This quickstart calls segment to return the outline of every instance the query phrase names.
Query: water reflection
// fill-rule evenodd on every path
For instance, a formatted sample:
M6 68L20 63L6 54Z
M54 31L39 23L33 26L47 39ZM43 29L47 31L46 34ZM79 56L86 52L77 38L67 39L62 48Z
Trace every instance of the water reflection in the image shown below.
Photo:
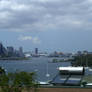
M24 71L29 72L36 72L37 77L36 77L38 81L45 81L52 80L52 78L54 78L58 72L57 67L64 66L70 66L70 62L66 62L56 63L48 63L51 62L53 58L41 57L39 58L33 58L29 60L19 61L0 61L0 66L3 66L7 71L8 72Z

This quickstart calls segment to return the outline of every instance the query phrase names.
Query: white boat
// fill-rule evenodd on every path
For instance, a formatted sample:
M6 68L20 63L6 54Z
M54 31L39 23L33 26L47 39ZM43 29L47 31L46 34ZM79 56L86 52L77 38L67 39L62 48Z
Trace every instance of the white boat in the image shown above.
M39 81L38 84L43 85L49 85L49 83L47 82Z
M50 77L50 74L48 72L48 64L47 62L46 73L46 77Z

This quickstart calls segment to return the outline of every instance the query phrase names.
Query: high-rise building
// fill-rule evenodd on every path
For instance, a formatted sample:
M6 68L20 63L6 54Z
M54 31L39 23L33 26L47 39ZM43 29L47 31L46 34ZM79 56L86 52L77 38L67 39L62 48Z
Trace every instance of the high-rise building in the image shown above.
M19 56L22 57L24 56L23 52L23 48L21 47L19 47Z
M7 53L6 48L2 45L4 44L0 43L0 55L6 55Z
M8 46L7 49L8 56L13 56L14 54L14 48L12 46Z
M35 48L35 54L38 54L38 48Z
M3 54L3 46L1 42L0 45L0 55Z
M21 47L19 47L19 52L22 53L23 53L23 48Z
M8 46L10 47L7 47L7 52L9 52L13 53L14 52L14 48L12 46Z

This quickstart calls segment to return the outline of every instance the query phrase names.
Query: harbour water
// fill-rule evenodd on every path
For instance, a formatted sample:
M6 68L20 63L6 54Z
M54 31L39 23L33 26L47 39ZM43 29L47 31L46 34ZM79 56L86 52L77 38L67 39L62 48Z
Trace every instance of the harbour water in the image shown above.
M56 58L39 57L37 58L31 58L30 60L26 60L18 61L20 60L17 61L13 60L15 61L11 60L11 61L8 60L4 61L6 60L2 61L1 59L0 64L0 66L4 67L7 71L8 72L18 72L22 71L29 72L36 72L36 77L37 81L46 81L44 82L52 80L58 73L58 69L57 68L61 66L69 66L72 64L69 62L65 62L51 63L52 60ZM86 71L86 74L92 74L92 72ZM45 75L49 74L49 76L47 76ZM58 59L60 59L59 57Z
M8 61L10 60L2 61L1 59L0 64L0 66L4 67L7 71L8 72L18 72L22 71L31 72L36 72L36 77L37 81L47 81L51 80L57 75L58 71L58 69L57 68L61 66L70 66L70 62L66 62L52 63L50 62L54 59L52 58L43 57L39 57L37 58L31 58L30 60L18 61L20 60L16 61L15 60L13 61L14 60ZM45 76L48 74L49 74L49 76Z

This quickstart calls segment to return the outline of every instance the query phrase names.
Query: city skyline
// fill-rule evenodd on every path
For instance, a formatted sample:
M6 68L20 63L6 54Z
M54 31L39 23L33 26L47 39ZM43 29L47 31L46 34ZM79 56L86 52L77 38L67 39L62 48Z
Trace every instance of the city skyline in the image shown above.
M91 41L92 37L92 18L91 20L92 12L91 14L92 8L92 1L90 0L1 0L0 3L0 40L4 45L5 46L12 46L16 48L20 47L21 45L24 49L24 51L30 51L36 49L34 48L39 48L39 50L44 51L51 52L55 51L70 52L82 51L85 50L92 51L92 45Z

